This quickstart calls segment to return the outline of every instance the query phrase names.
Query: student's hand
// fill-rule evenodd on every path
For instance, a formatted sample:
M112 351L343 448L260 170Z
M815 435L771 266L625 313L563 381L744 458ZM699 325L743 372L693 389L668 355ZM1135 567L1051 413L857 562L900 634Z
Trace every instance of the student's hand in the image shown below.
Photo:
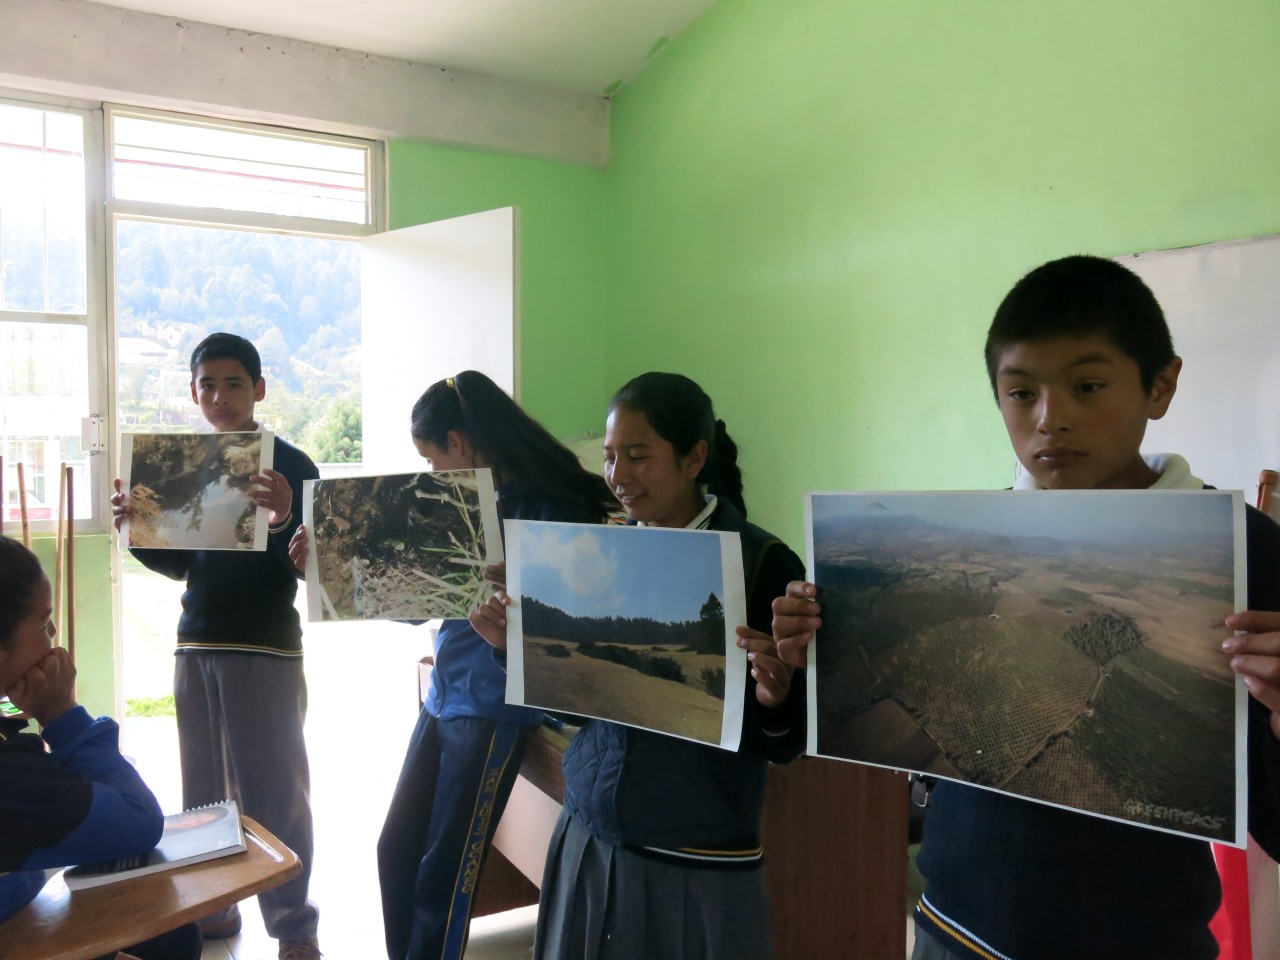
M514 602L503 589L499 589L486 603L469 615L469 622L480 636L497 649L505 651L507 647L506 629L507 623L506 608Z
M300 524L291 539L287 549L290 559L299 573L305 574L306 563L309 550L309 535L305 526Z
M4 692L14 704L33 717L44 727L77 706L73 692L76 668L67 648L55 647Z
M779 659L776 644L770 636L746 626L737 626L736 631L738 648L746 650L752 676L756 681L755 696L763 706L773 708L780 706L785 702L790 689L792 668Z
M813 639L814 633L821 625L821 606L815 599L818 590L814 584L801 581L793 581L788 584L785 595L774 600L772 605L774 614L772 624L773 638L777 645L779 658L793 667L806 667L808 662L807 655L809 642Z
M247 492L249 497L258 507L266 507L269 511L268 523L270 527L279 527L287 523L291 517L292 490L287 480L282 474L270 469L264 469L261 474L250 475L250 482L256 485Z
M496 564L488 565L484 568L483 576L485 580L494 584L497 588L505 590L506 584L506 573L505 562Z
M120 532L123 524L132 514L132 509L128 501L128 494L124 492L121 480L117 477L114 481L114 493L110 499L112 508L113 522L116 531Z
M1280 612L1248 611L1227 617L1225 624L1228 629L1244 632L1223 641L1222 648L1231 658L1231 669L1242 676L1251 695L1271 710L1270 723L1273 735L1280 738Z

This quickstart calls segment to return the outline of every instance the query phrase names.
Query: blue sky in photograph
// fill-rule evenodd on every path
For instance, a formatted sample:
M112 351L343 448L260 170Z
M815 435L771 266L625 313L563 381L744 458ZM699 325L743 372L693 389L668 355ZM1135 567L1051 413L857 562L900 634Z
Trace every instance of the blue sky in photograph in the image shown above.
M592 527L552 524L527 524L522 527L521 592L575 616L623 615L673 621L696 619L710 592L724 601L720 539L716 534L633 527Z
M1227 496L1151 491L986 491L920 494L886 493L851 495L814 495L812 516L819 527L824 521L860 517L910 517L951 529L982 530L1000 534L1090 540L1104 544L1173 543L1229 544L1231 529L1231 502Z

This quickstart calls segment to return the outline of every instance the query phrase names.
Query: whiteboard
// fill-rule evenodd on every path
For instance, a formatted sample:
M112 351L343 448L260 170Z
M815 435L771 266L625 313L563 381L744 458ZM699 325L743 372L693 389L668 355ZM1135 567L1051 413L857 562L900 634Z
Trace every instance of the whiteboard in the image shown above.
M1164 309L1178 354L1185 360L1177 391L1166 417L1149 425L1143 450L1154 453L1179 453L1188 459L1194 474L1215 487L1244 490L1246 502L1255 503L1258 475L1262 468L1280 469L1280 235L1119 257L1116 259L1145 280Z

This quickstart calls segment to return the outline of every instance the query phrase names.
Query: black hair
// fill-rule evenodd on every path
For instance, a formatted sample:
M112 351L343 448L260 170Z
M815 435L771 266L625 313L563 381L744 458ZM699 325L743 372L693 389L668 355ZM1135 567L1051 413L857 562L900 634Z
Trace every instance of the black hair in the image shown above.
M728 434L723 421L716 418L711 399L696 382L680 374L657 372L649 372L632 379L616 392L610 402L609 412L621 407L643 414L658 435L672 445L677 456L682 458L688 455L701 439L707 442L707 459L697 478L707 491L734 504L745 517L748 511L743 496L742 473L737 463L738 447Z
M1114 261L1094 256L1076 255L1052 261L1034 269L1019 280L998 307L988 332L984 351L990 381L996 396L996 368L1001 354L1015 343L1103 335L1138 365L1143 390L1150 393L1157 375L1175 358L1173 343L1162 309L1149 287L1136 274Z
M519 480L545 497L581 501L597 512L602 521L618 505L603 478L585 469L578 457L517 405L514 400L483 373L469 369L430 386L415 403L411 417L411 434L415 439L447 449L449 431L459 431L497 469L503 481Z
M31 614L31 607L36 590L43 577L41 566L35 555L20 542L6 536L0 536L0 647L8 644L18 624Z
M208 336L195 347L192 353L190 362L191 374L194 379L198 367L209 360L228 359L239 361L249 375L254 385L261 379L261 361L259 353L255 346L245 338L230 333L218 332Z

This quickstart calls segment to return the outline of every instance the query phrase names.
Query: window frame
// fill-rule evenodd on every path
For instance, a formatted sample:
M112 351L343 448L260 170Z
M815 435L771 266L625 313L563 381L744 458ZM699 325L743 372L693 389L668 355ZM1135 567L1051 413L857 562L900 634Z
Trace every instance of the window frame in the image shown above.
M114 378L109 375L110 333L106 299L105 190L103 115L99 104L80 100L14 91L0 90L0 103L21 108L79 115L82 121L85 192L85 310L84 314L0 309L0 323L14 322L84 327L86 331L86 379L89 400L87 417L102 416L97 405L114 402ZM73 526L77 533L103 532L110 527L107 490L109 483L104 467L103 449L92 449L86 444L87 478L92 517L77 517ZM54 535L57 519L28 521L31 534Z

